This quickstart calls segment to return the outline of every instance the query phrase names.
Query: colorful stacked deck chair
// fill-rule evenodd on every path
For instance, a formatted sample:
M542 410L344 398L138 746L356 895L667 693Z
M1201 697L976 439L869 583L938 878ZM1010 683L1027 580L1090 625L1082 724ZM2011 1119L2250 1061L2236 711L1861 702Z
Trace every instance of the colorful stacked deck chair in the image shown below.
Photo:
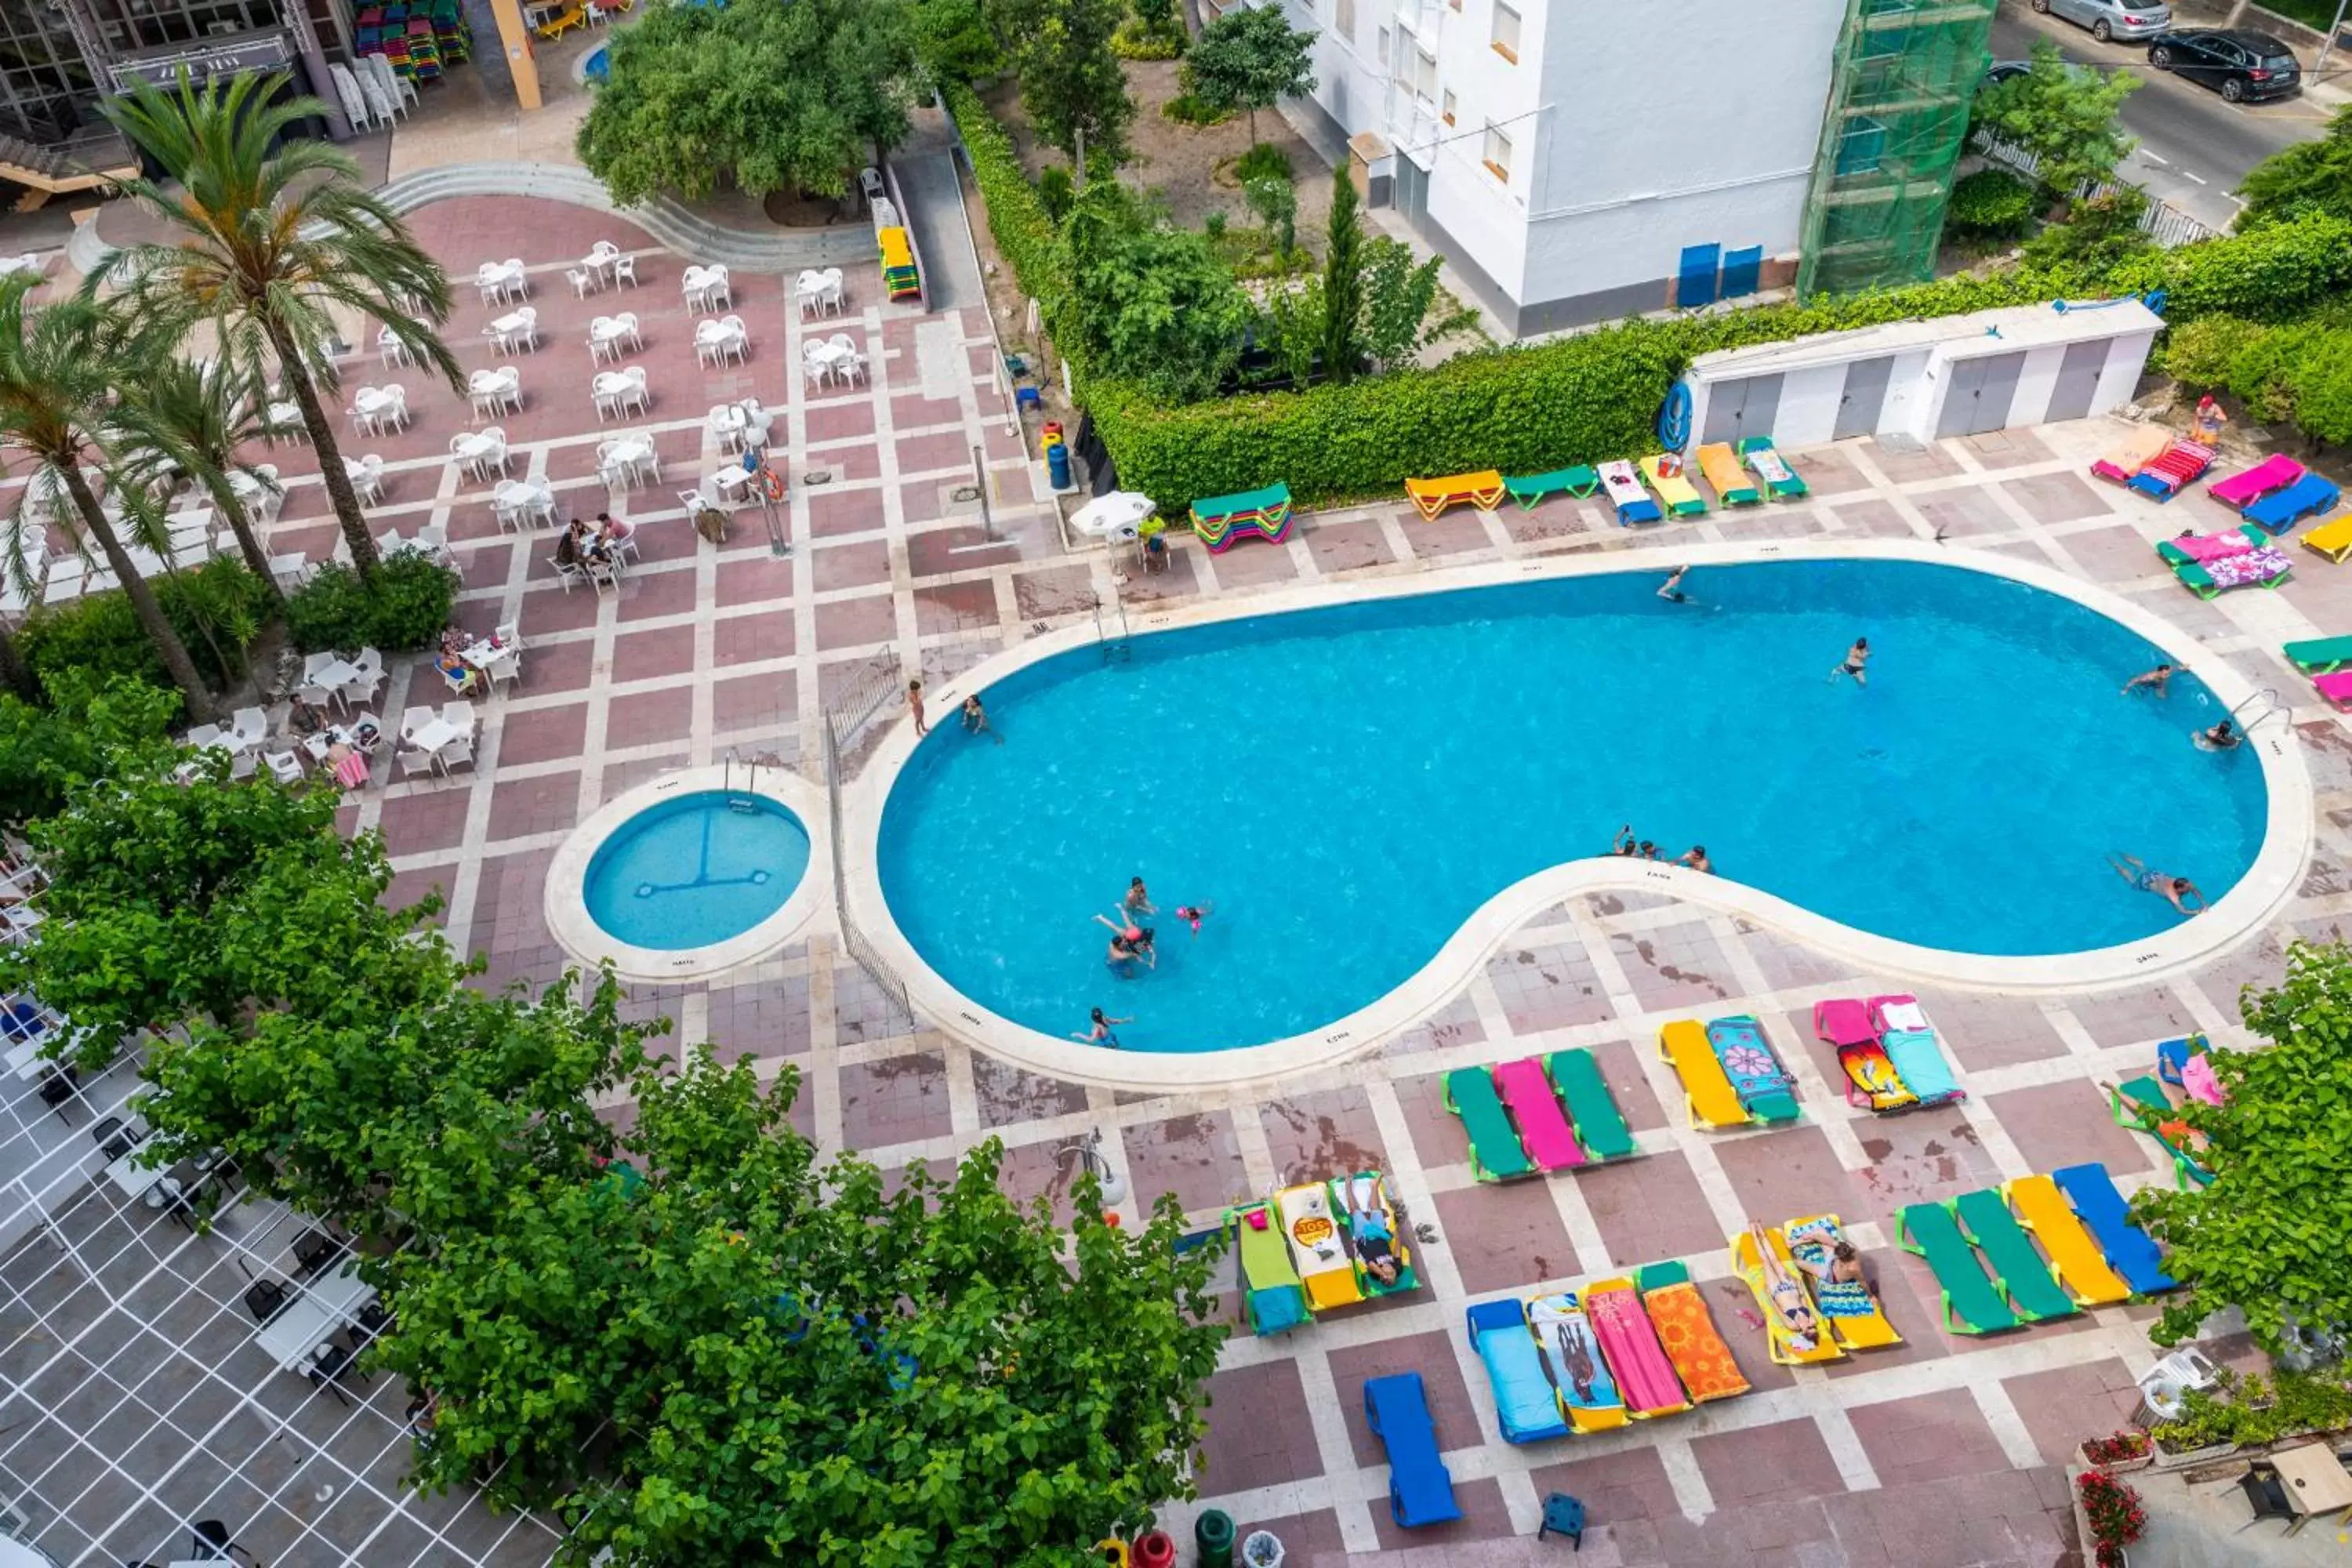
M2179 1117L2160 1079L2140 1076L2109 1089L2111 1113L2116 1124L2148 1134L2160 1144L2173 1163L2177 1185L2182 1189L2210 1184L2214 1176L2200 1158L2199 1135Z
M1261 1201L1227 1209L1223 1218L1236 1237L1236 1253L1244 1310L1255 1333L1263 1336L1284 1331L1309 1320L1307 1300L1273 1205Z
M2073 1315L2078 1309L2072 1296L2063 1289L2025 1230L2020 1226L1998 1189L1984 1189L1961 1194L1953 1201L1954 1215L1988 1262L2011 1310L2021 1320L2033 1322Z
M2246 522L2231 531L2217 535L2188 534L2157 542L2156 550L2182 584L2207 600L2232 588L2252 585L2273 589L2291 576L2293 563L2259 526Z
M1770 437L1763 436L1743 437L1737 445L1743 463L1759 478L1773 500L1802 500L1810 493L1807 484L1777 450Z
M1717 442L1701 445L1696 450L1695 457L1703 476L1717 493L1719 502L1726 507L1762 504L1765 499L1762 490L1750 481L1729 443Z
M1524 1303L1515 1299L1474 1304L1465 1310L1470 1340L1487 1373L1496 1401L1502 1436L1510 1443L1522 1444L1568 1436L1570 1431L1544 1364L1542 1353L1528 1323Z
M1517 1124L1522 1147L1537 1165L1546 1172L1574 1168L1586 1163L1586 1154L1579 1144L1540 1063L1532 1058L1496 1065L1492 1071L1496 1086Z
M2164 449L2137 470L2126 483L2127 488L2163 502L2171 500L2182 488L2199 479L2211 465L2214 456L2212 449L2198 442L2176 439L2168 442Z
M1597 470L1606 495L1615 510L1616 519L1622 526L1662 521L1663 513L1658 504L1643 487L1638 471L1633 463L1621 459L1600 464Z
M1801 1112L1793 1094L1794 1079L1777 1057L1755 1017L1744 1015L1712 1020L1706 1026L1706 1038L1748 1118L1766 1124L1796 1120Z
M1400 1528L1416 1528L1461 1519L1461 1511L1454 1498L1450 1473L1443 1463L1420 1374L1409 1372L1369 1379L1363 1387L1366 1421L1371 1435L1382 1441L1391 1469L1390 1497L1392 1515Z
M1745 1230L1728 1238L1736 1274L1748 1285L1765 1321L1769 1355L1775 1363L1786 1365L1816 1364L1842 1359L1845 1353L1832 1331L1818 1331L1810 1345L1800 1344L1774 1307L1761 1256L1758 1253L1753 1234ZM1766 1236L1785 1273L1792 1279L1801 1279L1801 1272L1788 1255L1786 1240L1777 1230L1767 1229Z
M1575 1432L1587 1433L1623 1426L1628 1419L1626 1408L1579 1297L1573 1291L1537 1297L1528 1302L1528 1320L1544 1356L1561 1409Z
M2158 1245L2130 1218L2129 1206L2102 1163L2087 1163L2053 1171L2049 1178L2068 1200L2075 1215L2096 1241L2107 1262L2137 1295L2155 1294L2174 1289L2178 1282L2163 1270Z
M1332 1179L1329 1184L1334 1216L1341 1221L1342 1239L1353 1261L1358 1285L1366 1297L1378 1297L1417 1289L1419 1282L1394 1200L1379 1171L1368 1170ZM1352 1225L1353 1213L1375 1195L1387 1224L1390 1253L1396 1264L1396 1279L1385 1281L1367 1267Z
M1491 511L1501 502L1507 492L1504 480L1498 470L1492 469L1433 479L1408 479L1405 485L1410 498L1424 519L1432 521L1453 505L1467 502L1483 511Z
M2283 651L2287 659L2305 675L2333 672L2352 664L2352 636L2337 636L2329 637L2300 640L2284 645Z
M1923 1203L1906 1206L1897 1214L1897 1236L1902 1247L1925 1259L1941 1291L1941 1304L1948 1328L1953 1332L1978 1335L2018 1328L2019 1319L1987 1276L1977 1250L1961 1230L1949 1204Z
M1901 1079L1885 1050L1864 1001L1846 997L1818 1002L1813 1012L1816 1036L1832 1047L1847 1080L1847 1103L1883 1114L1917 1109L1923 1102Z
M1213 554L1220 553L1243 539L1256 538L1277 543L1287 539L1295 519L1287 484L1278 483L1253 491L1194 500L1190 512L1191 525Z
M1503 482L1506 492L1520 503L1525 510L1532 510L1549 494L1561 493L1579 499L1589 497L1601 488L1601 478L1591 466L1579 465L1538 475L1505 478Z
M2181 1089L2186 1097L2197 1099L2216 1106L2225 1103L2226 1095L2211 1066L2210 1043L2202 1034L2160 1042L2157 1047L2158 1076L2164 1084Z
M1704 1300L1679 1261L1647 1265L1637 1271L1637 1285L1645 1309L1685 1391L1696 1404L1748 1393L1749 1385L1716 1326Z
M887 298L894 301L919 298L921 287L908 233L902 226L882 227L878 236L883 278Z
M1707 511L1707 504L1703 496L1681 470L1680 458L1675 458L1675 470L1668 471L1669 454L1654 454L1642 458L1639 465L1641 473L1670 515L1677 517L1701 515Z
M1306 1289L1311 1311L1351 1305L1363 1300L1353 1258L1342 1238L1328 1183L1318 1182L1285 1188L1276 1194L1275 1201L1297 1274Z
M2090 466L2091 474L2119 485L2127 484L2131 478L2169 445L2169 434L2160 426L2139 426Z
M1780 1228L1780 1237L1801 1271L1798 1276L1810 1287L1822 1324L1839 1346L1850 1352L1898 1346L1903 1341L1865 1281L1838 1281L1831 1278L1835 1246L1845 1237L1839 1216L1832 1214L1790 1221Z
M2128 1300L2132 1289L2107 1262L2099 1247L2048 1174L2033 1174L2004 1184L2001 1192L2018 1220L2039 1241L2062 1282L2078 1304L2086 1307L2114 1304Z
M1751 1120L1708 1038L1706 1030L1695 1020L1676 1020L1664 1025L1660 1031L1659 1054L1675 1070L1684 1090L1686 1110L1693 1127L1717 1128L1745 1124Z
M1940 1105L1967 1098L1941 1051L1934 1031L1915 996L1906 994L1873 996L1866 1004L1871 1023L1877 1031L1879 1042L1905 1087L1925 1105Z
M1537 1168L1518 1141L1486 1068L1461 1068L1448 1074L1445 1082L1445 1107L1462 1118L1469 1142L1474 1175L1480 1181L1504 1180L1531 1174Z
M2246 521L2263 528L2273 536L2282 534L2305 518L2334 509L2342 500L2340 489L2331 481L2317 474L2307 474L2299 480L2249 505L2242 514Z
M2304 466L2285 455L2274 453L2250 468L2211 482L2207 490L2210 497L2240 512L2259 499L2294 485L2307 474Z
M2352 553L2352 512L2347 512L2306 532L2303 538L2303 543L2339 565Z
M1594 1160L1618 1159L1634 1153L1636 1146L1633 1134L1616 1106L1596 1061L1589 1050L1578 1047L1552 1053L1546 1060L1547 1074L1568 1110L1586 1153Z
M1593 1281L1584 1292L1584 1307L1604 1356L1614 1373L1629 1415L1637 1420L1686 1411L1693 1405L1630 1277L1620 1277Z

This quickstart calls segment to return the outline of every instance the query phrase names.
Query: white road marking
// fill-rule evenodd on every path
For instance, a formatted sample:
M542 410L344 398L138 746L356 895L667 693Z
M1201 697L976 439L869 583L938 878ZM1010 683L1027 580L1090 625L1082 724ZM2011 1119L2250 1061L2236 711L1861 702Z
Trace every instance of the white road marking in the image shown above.
M2169 166L2168 161L2144 147L2138 149L2140 157L2146 162L2160 166Z
M2206 185L2209 182L2201 176L2192 172L2184 169L2180 171L2182 177L2200 185Z

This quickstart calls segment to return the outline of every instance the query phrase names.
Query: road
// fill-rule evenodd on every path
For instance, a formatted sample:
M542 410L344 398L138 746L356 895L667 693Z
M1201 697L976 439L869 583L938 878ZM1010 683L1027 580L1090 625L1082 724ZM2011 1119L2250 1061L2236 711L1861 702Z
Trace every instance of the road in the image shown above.
M1991 52L1996 60L2026 59L2038 37L2056 41L2069 59L2104 68L2131 71L2145 84L2124 101L2122 125L2141 143L2122 166L2122 174L2155 196L2216 227L2226 227L2242 204L2231 193L2250 168L2294 142L2317 139L2340 96L2331 89L2307 90L2298 98L2256 106L2231 106L2216 93L2147 67L2146 45L2102 44L2073 24L2031 12L2024 0L2004 0L1992 26Z

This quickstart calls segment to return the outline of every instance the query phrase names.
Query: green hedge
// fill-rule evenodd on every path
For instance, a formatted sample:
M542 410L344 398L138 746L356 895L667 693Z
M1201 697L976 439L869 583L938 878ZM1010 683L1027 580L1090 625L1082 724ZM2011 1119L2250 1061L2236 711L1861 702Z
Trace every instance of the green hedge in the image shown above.
M1064 340L1059 319L1067 291L1054 259L1057 231L1042 198L1025 174L1010 136L969 86L953 81L945 87L947 100L970 156L994 244L1024 291L1038 301L1048 330L1058 343Z
M138 619L127 596L118 588L33 610L17 634L18 650L27 668L45 682L63 671L87 671L94 680L130 677L177 695L153 643ZM220 556L195 568L157 574L146 579L203 679L216 691L235 684L247 673L247 652L268 614L268 590L238 557Z
M383 651L413 651L432 646L449 623L458 584L457 573L417 552L404 552L385 556L372 585L352 569L334 563L322 567L286 602L286 620L289 640L302 654L328 651L348 653L368 646Z

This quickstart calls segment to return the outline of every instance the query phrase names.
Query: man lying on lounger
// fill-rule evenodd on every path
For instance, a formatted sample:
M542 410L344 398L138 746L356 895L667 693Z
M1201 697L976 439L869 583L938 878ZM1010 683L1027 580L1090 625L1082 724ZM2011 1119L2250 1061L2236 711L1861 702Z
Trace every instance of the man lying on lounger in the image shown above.
M1343 1188L1348 1206L1349 1234L1358 1257L1367 1272L1383 1285L1394 1285L1399 1278L1400 1265L1393 1249L1393 1236L1388 1216L1384 1191L1384 1177L1376 1174L1353 1176Z
M1795 1351L1804 1352L1813 1350L1818 1343L1819 1327L1806 1289L1782 1267L1779 1255L1760 1224L1751 1221L1749 1228L1765 1282L1767 1300Z

